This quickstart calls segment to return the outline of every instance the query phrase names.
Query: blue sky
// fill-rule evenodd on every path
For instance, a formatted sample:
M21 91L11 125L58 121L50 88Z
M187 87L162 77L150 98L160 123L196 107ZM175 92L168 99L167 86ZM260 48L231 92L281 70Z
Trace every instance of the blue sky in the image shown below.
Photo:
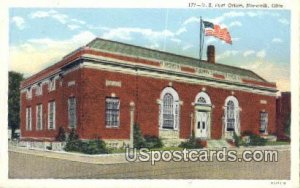
M286 10L269 10L209 9L77 9L41 9L15 8L10 10L10 70L22 72L25 76L29 76L61 59L64 55L98 37L119 41L193 57L198 57L199 45L199 17L228 28L233 40L233 44L229 45L213 37L205 37L205 45L212 44L216 46L217 63L236 66L252 70L270 81L276 82L279 89L283 91L290 90L290 12ZM206 59L205 50L202 59Z

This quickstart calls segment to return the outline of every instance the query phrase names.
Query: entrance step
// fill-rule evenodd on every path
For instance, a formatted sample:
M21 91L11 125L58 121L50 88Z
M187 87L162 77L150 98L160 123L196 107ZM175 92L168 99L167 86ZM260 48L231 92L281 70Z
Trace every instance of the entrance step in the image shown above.
M232 146L225 140L207 140L207 148L223 148L223 147L227 148L231 148L234 146Z

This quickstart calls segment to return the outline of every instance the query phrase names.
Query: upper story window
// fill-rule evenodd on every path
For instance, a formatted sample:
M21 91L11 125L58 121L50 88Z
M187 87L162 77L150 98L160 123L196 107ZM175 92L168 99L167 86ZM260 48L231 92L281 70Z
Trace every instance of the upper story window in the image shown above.
M28 99L32 99L32 88L30 87L28 87L26 91L26 98Z
M262 133L267 133L268 119L268 113L266 112L260 112L260 130L258 130Z
M36 88L35 95L36 93L36 96L42 95L42 83L38 83L35 88Z
M54 91L56 88L56 79L53 77L50 78L48 84L49 82L48 86L48 90L50 91Z
M76 98L74 97L70 97L68 100L68 124L69 128L76 128L77 124L76 108Z
M43 115L42 110L42 104L38 104L36 107L36 130L42 130Z
M107 97L106 100L106 105L105 103L106 109L106 115L105 119L106 127L110 127L108 128L115 127L119 127L120 125L120 102L119 98L113 97Z
M160 118L160 127L164 129L172 129L177 130L179 126L179 114L180 110L179 103L179 98L177 92L171 87L167 87L162 91L161 95L161 99Z
M56 105L55 101L52 101L48 103L48 129L55 129L56 121Z
M26 130L32 130L32 112L31 107L27 107L26 110Z

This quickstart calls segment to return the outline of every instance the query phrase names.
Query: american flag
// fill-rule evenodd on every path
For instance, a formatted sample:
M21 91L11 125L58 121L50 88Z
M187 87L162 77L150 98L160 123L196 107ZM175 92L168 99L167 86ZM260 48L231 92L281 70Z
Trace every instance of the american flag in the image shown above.
M207 21L203 21L204 29L206 37L207 36L213 36L222 40L229 44L232 44L232 41L231 36L227 28L222 28L218 25Z

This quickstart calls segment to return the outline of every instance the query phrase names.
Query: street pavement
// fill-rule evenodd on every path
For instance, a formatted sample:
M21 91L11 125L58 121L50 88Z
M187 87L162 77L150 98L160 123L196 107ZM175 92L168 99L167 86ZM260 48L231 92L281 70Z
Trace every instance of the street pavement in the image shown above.
M32 178L37 179L41 178L78 179L270 179L285 180L290 179L290 150L283 150L279 152L278 162L202 162L158 162L153 165L148 162L140 162L112 164L95 164L56 158L52 158L45 156L41 156L11 151L9 153L9 178L27 179Z

